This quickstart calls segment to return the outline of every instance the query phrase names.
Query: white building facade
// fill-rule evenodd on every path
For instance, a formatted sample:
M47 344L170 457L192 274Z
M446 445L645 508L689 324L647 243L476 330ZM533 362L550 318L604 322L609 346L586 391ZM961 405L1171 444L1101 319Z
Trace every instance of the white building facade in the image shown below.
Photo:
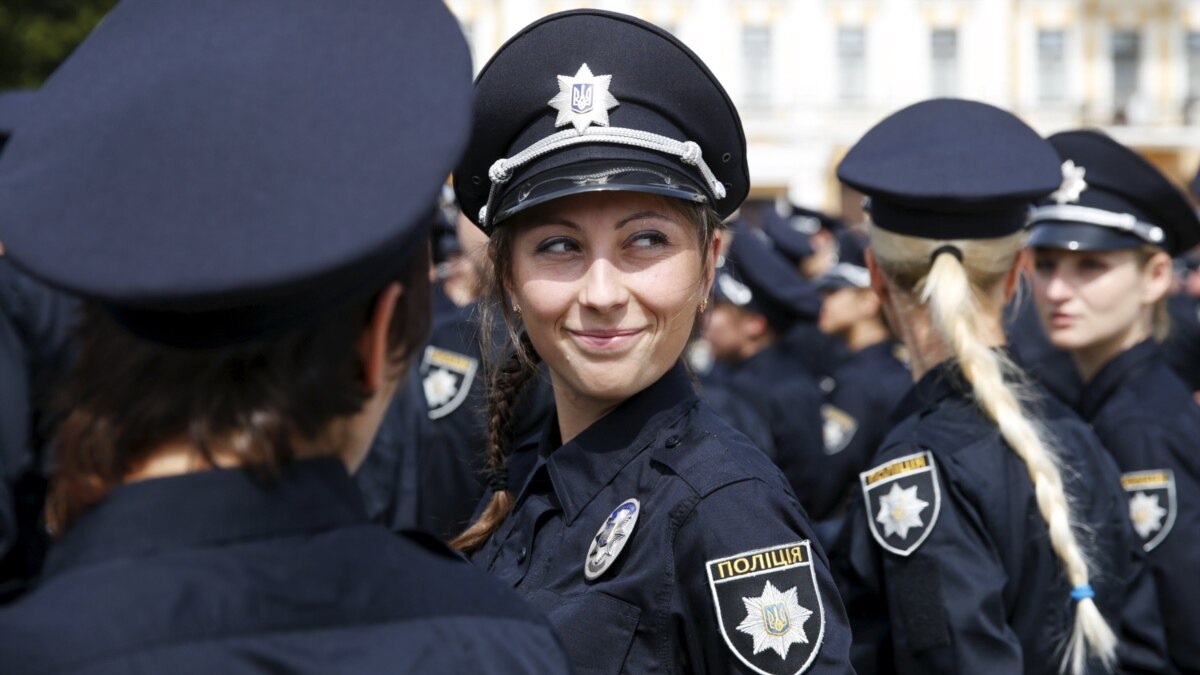
M500 45L523 26L548 13L578 7L597 7L636 15L672 31L702 57L736 101L746 129L754 198L789 197L792 201L857 219L857 200L842 194L833 173L846 149L873 124L897 108L934 96L954 96L984 101L1013 111L1043 133L1084 126L1098 127L1140 151L1177 181L1190 180L1200 162L1200 0L614 0L586 2L562 0L447 0L464 27L479 69Z

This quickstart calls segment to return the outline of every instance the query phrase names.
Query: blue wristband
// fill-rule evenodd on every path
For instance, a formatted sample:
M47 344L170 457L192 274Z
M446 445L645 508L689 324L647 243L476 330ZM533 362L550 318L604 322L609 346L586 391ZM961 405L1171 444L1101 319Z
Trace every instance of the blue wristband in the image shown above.
M1071 598L1075 601L1080 601L1084 599L1091 599L1095 597L1095 593L1094 590L1090 584L1083 584L1085 585L1078 586L1072 589L1071 594Z

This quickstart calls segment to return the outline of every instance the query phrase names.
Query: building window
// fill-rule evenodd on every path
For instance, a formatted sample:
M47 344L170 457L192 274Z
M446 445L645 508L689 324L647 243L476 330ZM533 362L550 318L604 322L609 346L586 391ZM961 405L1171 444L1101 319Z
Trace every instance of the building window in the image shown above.
M958 34L956 29L936 29L931 32L931 63L932 67L931 78L931 94L936 97L949 97L956 96L958 92Z
M1038 63L1038 95L1040 100L1048 102L1062 101L1065 97L1066 87L1065 44L1065 35L1063 30L1039 30L1037 35Z
M754 105L768 105L771 99L771 26L757 25L755 26L744 26L742 31L745 96L747 103Z
M1188 77L1188 99L1200 99L1200 32L1189 32L1186 39Z
M1140 59L1140 36L1136 31L1128 30L1113 31L1111 39L1113 71L1113 98L1114 108L1118 117L1123 119L1127 107L1133 97L1138 92Z
M863 100L866 96L866 42L864 29L860 27L840 27L837 34L838 64L838 96L844 100Z

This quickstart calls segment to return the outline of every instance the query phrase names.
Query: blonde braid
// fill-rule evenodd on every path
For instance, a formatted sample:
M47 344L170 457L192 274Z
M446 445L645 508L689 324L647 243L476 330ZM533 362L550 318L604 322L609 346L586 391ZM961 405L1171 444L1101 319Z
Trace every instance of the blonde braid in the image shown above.
M1047 432L1022 403L1026 398L1022 371L1002 353L989 347L980 337L992 328L986 319L999 319L1000 307L993 295L1005 278L1024 242L1023 233L987 240L936 241L901 235L872 227L870 248L885 274L900 292L916 296L921 305L928 307L934 327L949 348L972 389L979 406L998 429L1006 443L1025 463L1041 515L1048 526L1051 546L1064 567L1077 602L1075 620L1060 669L1079 675L1085 670L1089 654L1095 654L1110 671L1114 665L1117 639L1090 596L1090 564L1075 534L1073 518L1063 482L1062 469ZM948 243L963 256L939 254L931 262L930 255Z
M937 255L921 287L920 300L930 308L934 325L952 348L962 372L971 385L978 404L998 428L1007 444L1025 462L1040 512L1048 526L1051 545L1064 566L1071 585L1077 588L1089 587L1089 566L1075 535L1058 459L1048 446L1041 425L1031 420L1014 389L1005 379L1020 380L1020 370L1011 360L979 340L980 330L974 318L980 315L980 307L974 296L964 264L952 255ZM1097 655L1110 671L1114 663L1117 639L1091 597L1078 598L1074 625L1060 669L1079 675L1085 671L1089 651Z

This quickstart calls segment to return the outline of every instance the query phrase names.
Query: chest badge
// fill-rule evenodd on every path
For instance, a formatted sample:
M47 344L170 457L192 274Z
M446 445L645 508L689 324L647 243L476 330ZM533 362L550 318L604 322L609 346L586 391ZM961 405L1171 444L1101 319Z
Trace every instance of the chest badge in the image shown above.
M634 497L623 502L613 510L600 529L590 545L584 568L586 579L590 581L598 578L606 572L622 551L637 522L640 511L640 502Z
M1175 482L1173 472L1168 469L1141 471L1122 474L1122 485L1129 496L1130 516L1135 530L1142 541L1144 550L1148 552L1157 547L1166 537L1173 527L1177 512Z

